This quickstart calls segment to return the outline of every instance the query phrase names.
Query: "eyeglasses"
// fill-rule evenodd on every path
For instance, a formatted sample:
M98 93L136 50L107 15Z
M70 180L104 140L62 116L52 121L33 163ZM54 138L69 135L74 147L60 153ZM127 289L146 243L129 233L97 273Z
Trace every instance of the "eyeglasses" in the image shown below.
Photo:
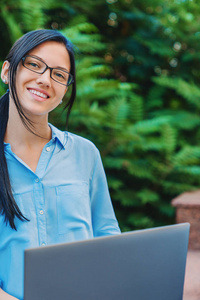
M39 74L43 74L48 68L50 71L50 77L55 81L63 85L68 86L74 82L73 77L70 73L59 68L53 68L49 67L46 63L41 60L40 59L33 56L28 55L22 58L22 65L29 70Z

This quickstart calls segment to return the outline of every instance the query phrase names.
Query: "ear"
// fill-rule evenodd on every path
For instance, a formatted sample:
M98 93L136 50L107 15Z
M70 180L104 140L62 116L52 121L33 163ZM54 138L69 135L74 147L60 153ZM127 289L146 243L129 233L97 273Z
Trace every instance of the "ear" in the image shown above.
M2 81L6 84L8 84L8 76L10 64L8 61L4 61L1 72L1 77Z

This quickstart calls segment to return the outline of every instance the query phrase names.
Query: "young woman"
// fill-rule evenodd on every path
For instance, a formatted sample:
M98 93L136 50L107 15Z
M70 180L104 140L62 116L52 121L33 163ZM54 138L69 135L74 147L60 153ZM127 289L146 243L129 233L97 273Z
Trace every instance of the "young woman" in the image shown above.
M0 99L0 300L23 299L23 261L24 249L34 247L92 238L98 236L111 235L120 233L109 195L106 179L99 152L90 141L68 132L63 132L48 123L48 113L59 105L68 89L69 85L72 85L69 99L66 105L68 118L75 98L76 84L73 48L70 42L58 32L53 30L38 30L27 33L16 42L11 49L2 67L1 78L8 85L9 89Z

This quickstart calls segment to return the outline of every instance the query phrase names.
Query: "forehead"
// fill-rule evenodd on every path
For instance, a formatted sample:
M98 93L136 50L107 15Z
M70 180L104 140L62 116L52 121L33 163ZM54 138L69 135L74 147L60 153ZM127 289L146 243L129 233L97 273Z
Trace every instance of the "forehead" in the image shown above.
M31 55L35 55L42 59L42 60L50 66L53 67L61 67L65 68L70 69L70 59L69 54L64 44L58 42L52 41L48 41L43 43L31 50L28 54Z

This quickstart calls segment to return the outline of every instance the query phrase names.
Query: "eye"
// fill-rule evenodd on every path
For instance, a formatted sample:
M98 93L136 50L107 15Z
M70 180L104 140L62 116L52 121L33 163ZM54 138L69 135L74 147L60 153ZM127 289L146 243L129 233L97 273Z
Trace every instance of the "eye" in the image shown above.
M33 68L39 68L39 65L34 62L29 62L26 64Z
M65 80L65 78L64 74L63 74L59 72L55 72L54 75L59 78Z
M55 80L63 83L66 83L68 79L68 73L67 73L64 71L57 69L53 69L52 76Z
M35 58L28 56L25 58L24 65L29 69L35 71L39 71L45 67L45 65L39 60Z
M31 60L26 60L25 63L26 67L33 69L41 68L40 67L39 63L36 62Z

